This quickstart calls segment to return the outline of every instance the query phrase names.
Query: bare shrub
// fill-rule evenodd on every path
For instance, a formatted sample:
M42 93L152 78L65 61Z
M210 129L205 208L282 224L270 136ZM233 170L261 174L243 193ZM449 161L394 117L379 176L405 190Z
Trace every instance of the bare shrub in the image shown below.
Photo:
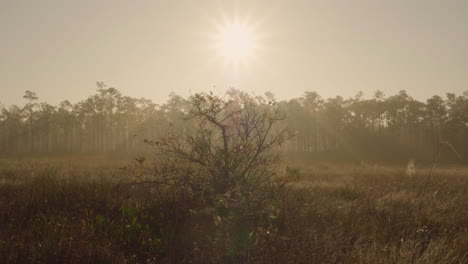
M157 160L151 167L140 166L140 174L152 178L149 182L156 184L162 193L176 196L188 213L188 217L195 219L199 229L190 227L193 237L191 247L192 254L205 245L210 245L203 249L203 257L208 258L210 249L216 262L221 257L235 261L247 256L248 249L255 244L257 230L269 229L278 213L274 203L274 195L284 183L270 180L276 175L275 166L280 160L278 155L281 144L290 139L292 135L289 130L278 128L277 123L283 118L273 100L260 97L254 97L242 92L232 91L224 98L211 94L196 94L189 99L190 109L181 115L187 125L182 129L172 126L167 135L155 141L145 141L156 148Z

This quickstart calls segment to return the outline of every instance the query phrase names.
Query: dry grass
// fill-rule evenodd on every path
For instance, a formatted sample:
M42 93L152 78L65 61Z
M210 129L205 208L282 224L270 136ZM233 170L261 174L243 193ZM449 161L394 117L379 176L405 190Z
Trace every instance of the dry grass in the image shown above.
M423 190L429 168L420 169L411 181L406 174L404 167L361 166L349 165L334 166L326 165L303 167L302 172L305 176L301 182L290 183L289 187L290 191L285 194L284 226L283 234L291 236L290 247L295 254L283 258L280 263L293 263L298 262L307 263L307 259L320 263L466 263L468 259L467 251L468 247L468 168L448 167L437 169L426 191ZM302 260L298 261L297 256L302 256Z
M257 263L468 263L468 168L448 167L436 169L426 191L422 192L428 171L420 168L410 181L405 172L405 167L387 166L317 164L308 166L294 165L300 172L300 177L287 184L283 193L279 194L279 213L274 226L267 230L258 229L250 235L254 242L242 262ZM0 263L173 263L177 262L194 263L207 263L209 259L217 259L211 255L225 252L199 251L207 245L192 245L186 228L195 228L198 223L187 220L181 232L173 219L183 220L174 208L182 207L177 202L157 197L146 199L124 196L115 192L115 184L126 176L125 171L118 169L127 163L121 159L94 158L0 159ZM192 251L185 252L172 248L172 245L184 245Z

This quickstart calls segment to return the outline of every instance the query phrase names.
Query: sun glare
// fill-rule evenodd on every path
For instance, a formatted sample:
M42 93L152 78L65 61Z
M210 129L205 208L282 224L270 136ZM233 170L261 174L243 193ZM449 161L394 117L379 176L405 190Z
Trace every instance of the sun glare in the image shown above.
M254 32L246 25L238 23L231 23L220 27L219 31L216 38L216 48L220 55L230 63L242 63L254 56L255 50L257 47L257 45Z

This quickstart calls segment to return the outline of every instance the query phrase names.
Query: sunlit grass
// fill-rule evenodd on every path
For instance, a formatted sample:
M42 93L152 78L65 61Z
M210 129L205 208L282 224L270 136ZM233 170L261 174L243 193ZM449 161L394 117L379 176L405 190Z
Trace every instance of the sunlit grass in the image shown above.
M280 194L279 213L276 224L262 234L255 234L255 243L250 250L249 263L467 263L468 233L468 218L465 211L468 206L468 168L446 167L437 169L425 193L420 193L429 168L419 168L411 181L406 174L406 166L366 166L350 164L322 164L302 165L296 164L292 167L300 172L300 177L287 183L284 193ZM209 237L191 237L191 231L199 227L201 222L173 209L184 207L179 202L159 196L140 196L130 192L116 192L116 184L126 177L125 171L118 169L126 163L121 160L108 160L94 163L87 159L73 158L0 160L0 256L0 263L123 263L127 262L150 263L170 262L174 244L192 249L185 257L195 263L203 263L207 259L215 259L214 254L225 254L217 251L197 251L197 248L208 248L213 243L224 243ZM174 224L178 221L186 221L184 227Z

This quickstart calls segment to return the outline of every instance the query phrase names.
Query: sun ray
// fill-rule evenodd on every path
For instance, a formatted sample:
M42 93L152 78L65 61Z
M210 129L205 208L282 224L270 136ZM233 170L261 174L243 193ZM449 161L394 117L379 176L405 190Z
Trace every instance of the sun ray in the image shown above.
M259 42L258 34L250 25L247 21L243 21L236 17L230 21L227 17L223 17L222 23L216 25L216 31L213 35L213 47L217 57L222 60L223 64L230 65L236 69L240 67L248 66L249 63L254 61L260 47Z

